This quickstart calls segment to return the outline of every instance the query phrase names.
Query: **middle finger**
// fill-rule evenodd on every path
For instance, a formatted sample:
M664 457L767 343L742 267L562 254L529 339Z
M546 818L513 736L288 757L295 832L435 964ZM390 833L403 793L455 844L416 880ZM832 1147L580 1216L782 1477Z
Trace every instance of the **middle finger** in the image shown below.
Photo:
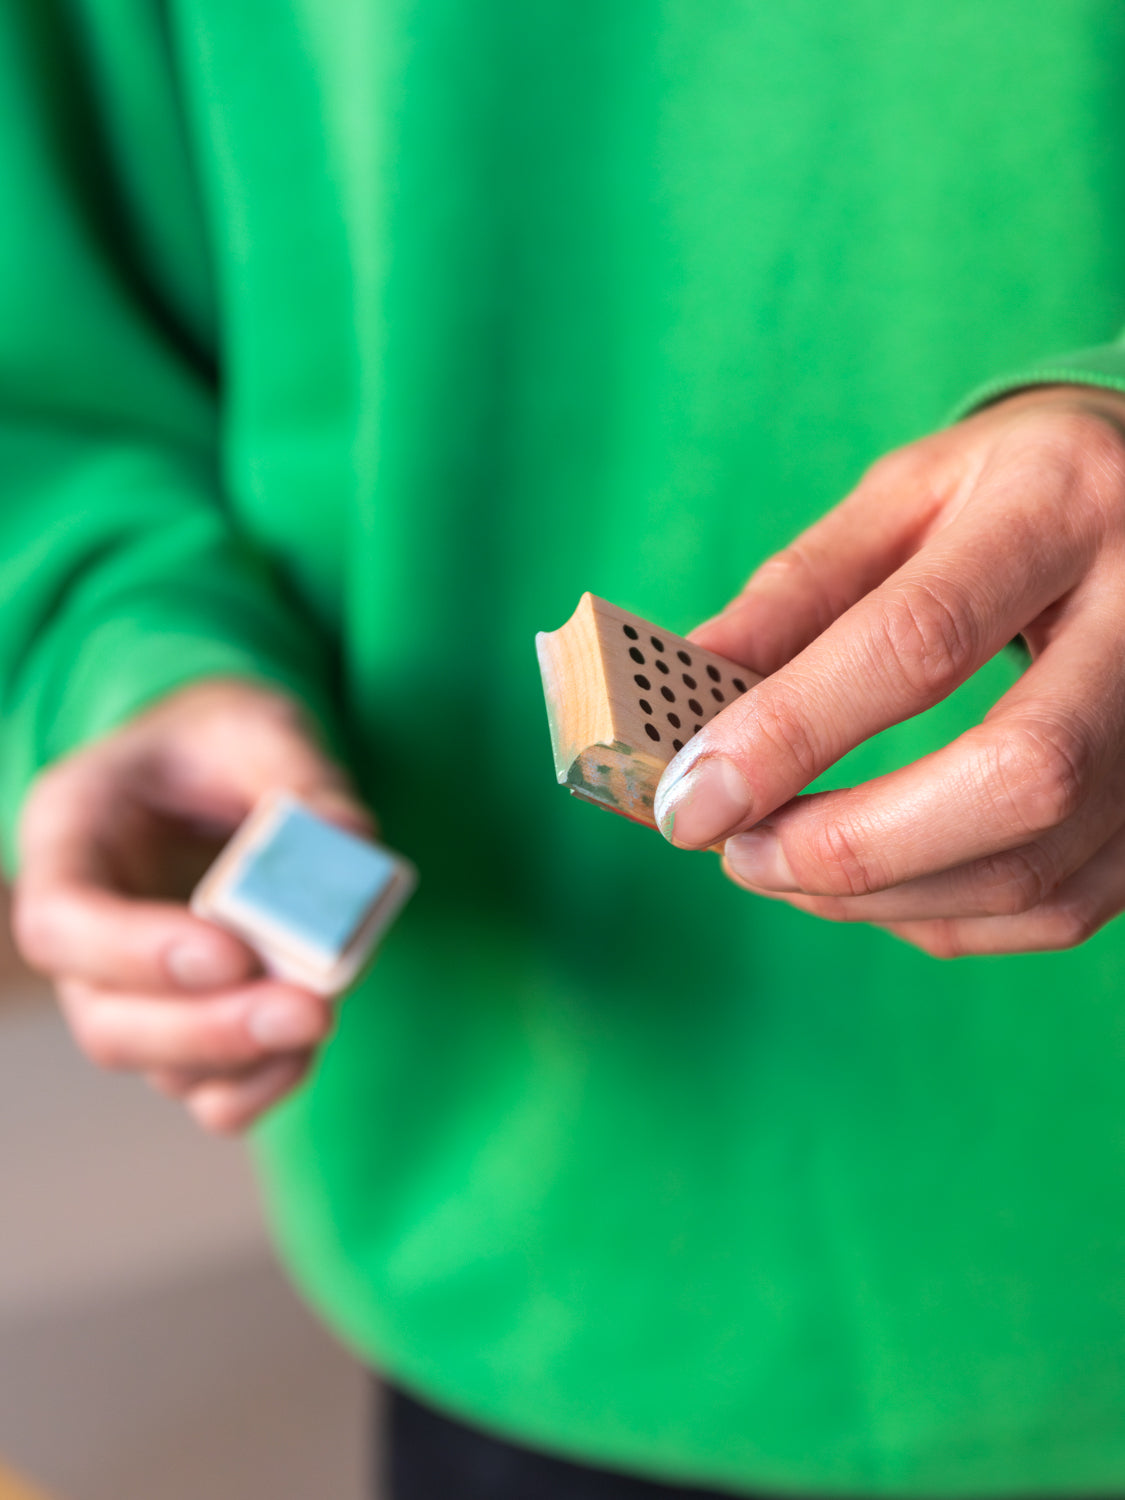
M1076 869L1119 827L1124 768L1116 770L1117 749L1125 731L1125 705L1115 653L1106 651L1102 622L1089 621L1066 632L1051 644L984 722L942 749L906 767L858 787L796 799L757 828L727 840L725 855L739 882L764 890L836 897L859 897L915 882L918 899L973 901L977 891L1019 872L1020 861L1034 858L1037 878L1058 881ZM987 864L1000 853L1030 849L1034 854L1015 855L1006 867ZM951 877L928 886L919 883L945 872Z
M326 1035L331 1025L331 1008L320 996L268 979L214 995L172 998L162 995L136 995L104 990L77 980L63 980L58 986L60 1001L79 1046L97 1063L106 1068L142 1071L183 1070L223 1071L249 1065L269 1056L312 1047Z

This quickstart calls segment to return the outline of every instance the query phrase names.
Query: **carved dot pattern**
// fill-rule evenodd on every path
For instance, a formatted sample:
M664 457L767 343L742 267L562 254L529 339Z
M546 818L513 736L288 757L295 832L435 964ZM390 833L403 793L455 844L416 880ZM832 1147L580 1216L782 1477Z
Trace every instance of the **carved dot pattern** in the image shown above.
M688 650L673 648L675 659L683 669L680 677L686 689L695 694L699 687L697 675L702 667L709 681L711 702L706 705L695 695L688 700L688 707L697 722L685 727L679 714L671 710L665 716L672 730L683 731L690 727L692 734L671 741L673 751L680 752L691 735L697 734L726 700L722 670L711 662L701 662L695 667L693 655ZM665 641L655 634L649 634L646 641L654 654L650 659L657 672L667 678L672 674L664 655L669 651ZM652 721L655 710L649 698L639 695L636 702L646 717L644 728L649 739L655 743L661 743L661 732ZM650 676L638 671L633 674L633 681L642 693L652 693L653 682ZM676 704L676 694L666 681L660 684L660 693L666 704ZM629 657L639 666L645 666L646 658L638 644L629 648ZM746 682L738 677L731 677L729 690L741 694L748 690ZM640 642L640 633L636 627L622 624L624 635L630 642Z

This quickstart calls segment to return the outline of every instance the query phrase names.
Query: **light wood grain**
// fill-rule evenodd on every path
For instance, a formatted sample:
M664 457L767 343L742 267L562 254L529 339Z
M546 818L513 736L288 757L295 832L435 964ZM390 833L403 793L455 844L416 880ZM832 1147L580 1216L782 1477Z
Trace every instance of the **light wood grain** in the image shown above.
M751 671L586 592L569 621L557 631L538 634L536 642L546 698L557 778L576 795L649 826L655 826L652 799L665 766L713 717L762 679Z

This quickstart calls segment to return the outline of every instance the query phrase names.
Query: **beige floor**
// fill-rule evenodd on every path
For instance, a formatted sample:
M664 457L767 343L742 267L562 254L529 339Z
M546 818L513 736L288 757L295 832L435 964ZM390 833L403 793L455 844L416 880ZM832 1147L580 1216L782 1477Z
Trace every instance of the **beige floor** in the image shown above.
M0 951L0 1461L62 1500L359 1500L365 1495L368 1379L300 1306L277 1271L267 1248L249 1171L240 1148L204 1138L170 1105L127 1078L99 1074L76 1054L52 1006Z
M50 1500L44 1492L28 1485L24 1479L5 1468L0 1468L0 1500Z
M8 1318L0 1328L0 1450L13 1464L64 1500L359 1500L363 1492L360 1435L366 1420L366 1390L349 1363L325 1346L320 1329L295 1311L290 1292L267 1263L254 1261L112 1298L71 1308L53 1320Z

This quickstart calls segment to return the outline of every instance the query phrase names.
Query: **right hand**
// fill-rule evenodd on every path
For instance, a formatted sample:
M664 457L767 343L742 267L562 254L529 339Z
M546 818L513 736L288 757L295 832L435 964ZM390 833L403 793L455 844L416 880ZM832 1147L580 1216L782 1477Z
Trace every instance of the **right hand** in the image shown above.
M847 498L757 573L736 600L692 635L701 646L771 675L712 720L666 768L654 804L664 832L684 848L724 843L724 870L742 887L831 921L874 922L934 957L1042 952L1074 947L1125 909L1125 393L1077 386L1043 386L1013 394L880 461ZM1032 663L983 718L950 743L864 784L801 796L805 787L852 748L940 702L1016 636L1023 636Z
M373 825L340 767L327 757L296 703L281 693L251 682L225 679L198 683L176 691L126 725L45 770L32 785L20 826L21 870L15 889L13 924L18 949L26 961L53 981L72 1032L83 1051L102 1067L138 1071L159 1091L181 1099L202 1127L221 1134L242 1130L298 1084L332 1023L332 1004L306 990L263 976L256 955L237 938L189 912L185 897L221 845L266 791L287 790L339 825L369 836Z

